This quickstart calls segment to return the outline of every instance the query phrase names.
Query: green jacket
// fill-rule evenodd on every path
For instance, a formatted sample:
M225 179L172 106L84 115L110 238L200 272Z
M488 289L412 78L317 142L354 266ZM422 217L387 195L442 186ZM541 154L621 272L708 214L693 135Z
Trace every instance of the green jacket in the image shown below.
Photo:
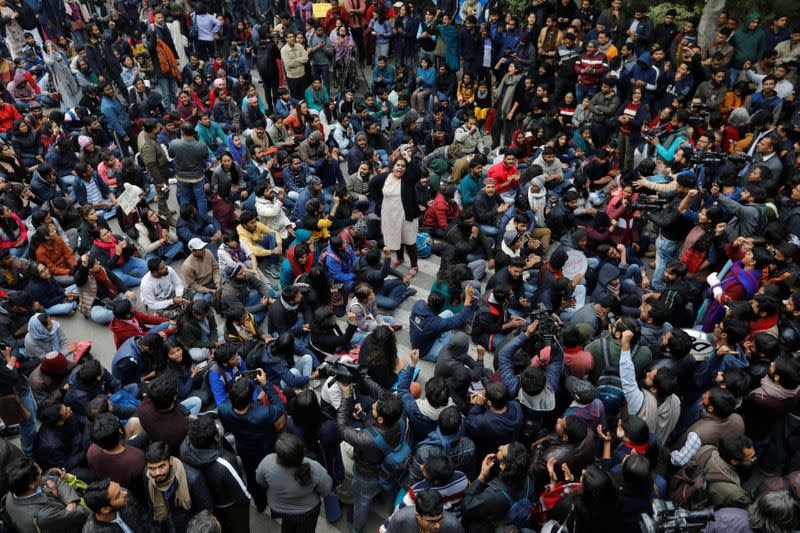
M754 19L761 19L761 14L753 12L746 17L741 28L736 30L732 36L731 43L734 47L734 56L731 63L731 67L737 69L741 69L744 63L749 60L754 64L761 59L765 51L766 43L766 35L764 29L759 27L752 31L748 30L748 26Z

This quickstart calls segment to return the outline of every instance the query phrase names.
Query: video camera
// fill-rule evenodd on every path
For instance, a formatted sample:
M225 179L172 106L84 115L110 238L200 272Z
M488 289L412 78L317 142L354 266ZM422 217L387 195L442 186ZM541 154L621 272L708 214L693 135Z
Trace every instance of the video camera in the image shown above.
M346 385L354 384L360 380L360 371L357 363L342 361L337 355L329 355L318 368L319 375L325 378L333 377L334 379L328 385L329 388L336 382Z
M690 110L690 114L688 122L689 125L695 127L703 124L710 115L710 111L706 105L702 104L696 104L691 106Z
M690 162L693 164L702 164L706 166L721 166L727 161L728 161L737 166L742 166L753 161L752 157L745 154L735 154L733 155L720 152L702 151L693 152Z
M558 333L559 326L554 316L551 308L543 303L539 303L536 309L532 310L529 314L530 321L538 321L537 332L545 341L548 345L552 343Z
M643 513L640 519L640 526L642 533L676 533L693 532L703 530L708 523L715 520L713 508L688 509L676 508L672 502L664 500L654 500L652 504L653 516Z
M630 207L634 210L654 210L661 209L669 203L668 199L661 198L657 198L652 202L631 202Z
M648 141L646 142L650 142L655 138L659 137L667 132L667 128L668 124L663 125L655 128L643 129L642 132L642 136Z

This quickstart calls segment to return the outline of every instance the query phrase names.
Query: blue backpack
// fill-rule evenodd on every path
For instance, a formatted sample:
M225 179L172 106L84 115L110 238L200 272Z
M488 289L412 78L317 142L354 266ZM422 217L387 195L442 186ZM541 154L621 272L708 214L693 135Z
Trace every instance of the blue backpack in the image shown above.
M609 341L608 337L604 337L601 342L602 352L604 363L604 370L598 379L597 385L595 389L597 397L603 402L604 407L607 417L615 417L624 403L625 399L618 365L611 365L609 355ZM632 357L635 357L639 350L639 344L633 350Z
M406 439L406 427L402 417L398 424L400 424L401 436L399 442L392 448L379 432L372 426L367 427L366 430L370 435L376 445L384 456L384 460L380 467L380 483L383 489L387 491L399 488L400 481L407 470L407 466L413 455L411 448Z
M511 505L505 516L504 521L505 524L513 525L521 529L528 527L528 519L533 509L533 503L530 498L530 478L526 476L525 496L515 501L506 491L501 491L508 500Z
M432 245L433 241L431 237L428 233L418 233L416 243L418 257L423 258L429 257L432 253Z

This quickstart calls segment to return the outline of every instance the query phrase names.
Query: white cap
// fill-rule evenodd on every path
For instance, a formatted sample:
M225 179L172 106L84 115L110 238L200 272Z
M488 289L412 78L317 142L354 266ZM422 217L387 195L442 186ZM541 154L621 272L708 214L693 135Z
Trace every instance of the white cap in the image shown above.
M207 245L208 244L201 239L199 238L193 238L189 241L188 245L189 249L193 251L202 249L206 247Z

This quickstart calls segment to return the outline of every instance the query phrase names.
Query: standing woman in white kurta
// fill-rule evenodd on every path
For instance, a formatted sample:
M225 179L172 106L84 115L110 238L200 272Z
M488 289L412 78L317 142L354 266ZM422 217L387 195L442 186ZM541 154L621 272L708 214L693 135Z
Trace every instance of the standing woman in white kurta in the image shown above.
M382 190L383 198L381 209L381 228L384 239L384 245L396 251L397 257L396 264L401 264L404 260L404 249L408 251L411 267L408 273L412 277L417 274L417 253L416 242L419 224L418 219L420 213L417 198L415 185L419 178L418 162L409 162L406 158L406 153L401 152L404 157L399 157L393 162L391 170L386 177Z

